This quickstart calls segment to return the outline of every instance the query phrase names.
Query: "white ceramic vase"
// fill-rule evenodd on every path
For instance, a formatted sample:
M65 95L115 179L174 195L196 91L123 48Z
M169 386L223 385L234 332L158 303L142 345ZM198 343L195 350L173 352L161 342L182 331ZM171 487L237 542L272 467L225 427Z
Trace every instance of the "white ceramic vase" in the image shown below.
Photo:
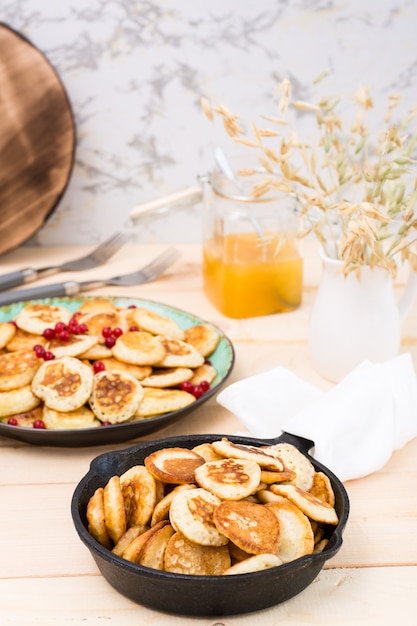
M322 252L323 271L321 281L311 314L309 329L309 347L313 365L320 375L333 382L337 382L363 361L382 362L394 357L398 354L401 340L401 323L412 303L417 291L417 276L415 272L410 272L408 282L399 300L396 300L391 275L382 268L376 267L372 269L367 266L362 267L360 279L353 271L345 277L342 272L342 262L328 257Z

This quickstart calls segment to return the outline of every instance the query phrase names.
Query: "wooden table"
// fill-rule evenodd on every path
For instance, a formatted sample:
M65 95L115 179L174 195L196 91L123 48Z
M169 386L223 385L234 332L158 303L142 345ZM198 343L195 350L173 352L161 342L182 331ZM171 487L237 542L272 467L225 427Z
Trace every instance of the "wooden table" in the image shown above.
M309 588L284 604L253 614L214 619L171 616L138 606L112 589L100 574L89 553L76 535L70 514L70 502L75 486L86 472L93 457L109 449L126 447L132 443L78 449L37 447L0 437L0 515L2 534L0 565L0 624L30 626L105 625L175 626L187 621L203 626L225 625L268 626L282 624L319 626L415 624L417 608L417 438L395 453L385 467L373 475L345 483L351 501L351 511L341 550L326 566ZM293 313L243 320L226 319L212 307L202 292L199 245L180 246L183 256L167 274L151 284L126 289L102 288L95 293L151 298L189 311L218 325L232 339L236 353L236 362L229 383L282 364L324 390L332 386L314 372L310 363L306 340L308 317L320 273L320 265L314 244L305 249L305 287L302 307ZM179 422L148 438L181 434L213 432L231 434L242 429L242 424L212 398L198 410ZM43 265L72 258L81 251L70 248L23 248L0 258L0 273L29 264ZM107 276L134 268L154 257L164 246L124 247L106 267L89 271L84 277ZM403 351L410 351L417 366L417 303L404 322ZM55 277L42 282L55 282Z

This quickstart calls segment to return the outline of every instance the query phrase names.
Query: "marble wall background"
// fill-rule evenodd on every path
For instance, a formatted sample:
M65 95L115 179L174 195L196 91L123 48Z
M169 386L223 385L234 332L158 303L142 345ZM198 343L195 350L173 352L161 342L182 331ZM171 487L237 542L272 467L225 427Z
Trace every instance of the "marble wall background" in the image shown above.
M59 72L72 104L77 128L76 162L68 188L56 211L30 243L45 245L96 243L127 222L133 206L196 183L197 177L210 169L214 147L219 144L230 151L230 145L219 125L212 126L201 112L199 101L202 94L226 103L237 113L250 117L269 109L277 82L289 76L300 99L310 99L313 79L324 70L330 71L326 81L327 93L349 96L360 84L369 86L377 106L391 91L401 91L407 104L417 101L417 0L180 0L0 0L0 19L25 35L40 49ZM199 241L201 230L200 205L137 226L132 233L136 241Z

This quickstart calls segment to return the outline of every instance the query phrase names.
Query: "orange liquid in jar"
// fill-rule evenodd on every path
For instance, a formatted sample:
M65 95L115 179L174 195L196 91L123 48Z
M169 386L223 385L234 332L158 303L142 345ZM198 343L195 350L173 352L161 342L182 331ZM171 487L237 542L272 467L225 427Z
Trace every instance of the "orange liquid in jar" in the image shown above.
M206 241L203 250L203 277L205 293L214 306L225 315L232 318L252 317L294 310L301 304L302 294L302 260L292 239L284 238L282 234L266 234L262 241L256 233L227 235L218 241Z

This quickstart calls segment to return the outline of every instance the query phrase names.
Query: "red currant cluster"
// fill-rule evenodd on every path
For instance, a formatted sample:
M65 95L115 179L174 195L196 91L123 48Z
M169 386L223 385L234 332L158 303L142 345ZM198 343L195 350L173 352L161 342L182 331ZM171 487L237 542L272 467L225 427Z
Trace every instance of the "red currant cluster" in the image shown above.
M123 330L119 327L112 328L110 327L104 327L102 330L102 335L105 340L105 344L108 348L112 348L115 344L118 337L119 337L123 334Z
M84 323L78 323L76 315L75 317L74 315L66 325L64 322L57 322L53 328L46 328L43 333L43 337L48 340L56 339L64 343L70 341L70 335L82 335L88 333L88 326Z
M203 380L198 384L193 384L189 381L184 381L181 385L182 390L192 394L197 399L201 397L205 392L209 390L210 385L207 381Z

